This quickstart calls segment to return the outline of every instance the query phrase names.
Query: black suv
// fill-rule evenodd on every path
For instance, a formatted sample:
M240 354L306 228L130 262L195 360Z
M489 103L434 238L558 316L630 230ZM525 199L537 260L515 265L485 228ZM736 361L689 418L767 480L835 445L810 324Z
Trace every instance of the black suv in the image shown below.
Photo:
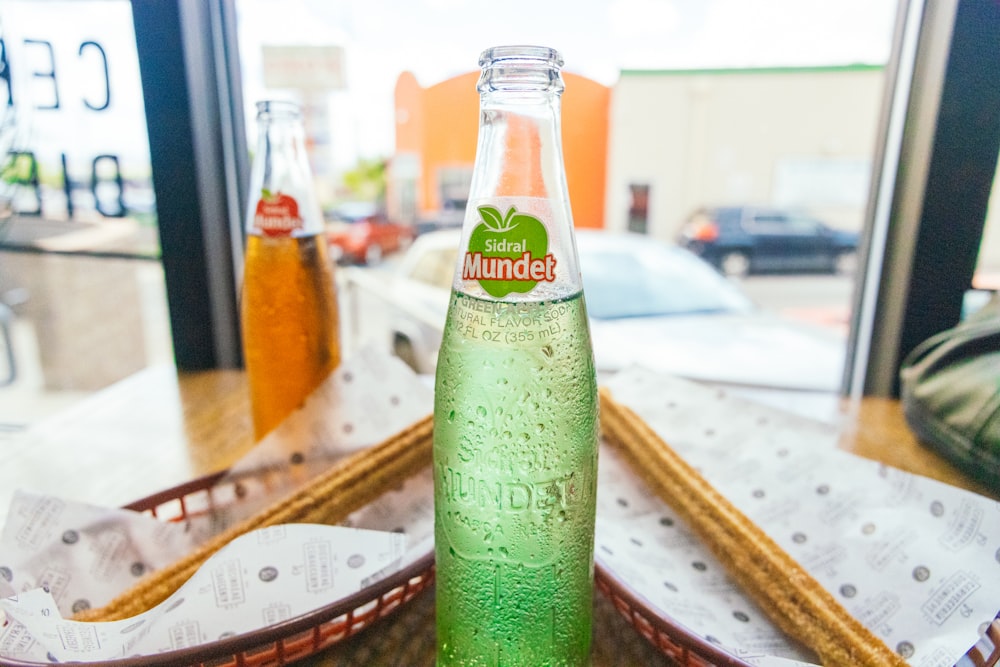
M678 243L703 258L728 276L741 277L753 273L776 272L804 272L817 271L847 273L854 271L859 234L833 228L812 217L778 209L750 207L716 207L699 209L687 219L680 232Z

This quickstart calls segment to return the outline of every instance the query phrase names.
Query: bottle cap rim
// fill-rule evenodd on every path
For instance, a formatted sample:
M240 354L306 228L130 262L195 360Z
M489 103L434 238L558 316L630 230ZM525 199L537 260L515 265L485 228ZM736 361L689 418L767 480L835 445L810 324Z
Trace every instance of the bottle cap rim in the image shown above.
M289 100L272 99L258 101L256 104L258 118L265 116L292 116L297 117L301 115L301 107L298 103Z
M480 68L485 68L500 64L510 65L514 64L533 65L539 65L559 69L563 66L564 62L560 53L555 49L549 47L528 45L506 45L492 47L482 51L479 61Z

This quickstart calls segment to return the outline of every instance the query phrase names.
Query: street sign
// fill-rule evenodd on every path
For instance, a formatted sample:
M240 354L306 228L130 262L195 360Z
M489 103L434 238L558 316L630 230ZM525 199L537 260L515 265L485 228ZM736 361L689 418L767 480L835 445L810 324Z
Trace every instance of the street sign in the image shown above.
M286 45L263 45L262 50L263 76L266 88L285 88L301 90L340 90L345 88L344 63L344 49L338 46Z

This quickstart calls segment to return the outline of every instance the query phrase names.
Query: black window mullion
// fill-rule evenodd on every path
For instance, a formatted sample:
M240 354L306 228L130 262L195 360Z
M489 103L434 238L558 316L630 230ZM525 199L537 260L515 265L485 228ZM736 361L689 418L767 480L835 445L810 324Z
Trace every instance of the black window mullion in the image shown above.
M975 0L962 0L958 5L942 90L920 220L900 337L898 361L925 339L956 324L960 318L964 293L971 288L981 244L991 190L995 176L1000 145L1000 3ZM898 393L898 375L894 393Z
M132 7L149 139L153 183L157 206L157 216L176 364L180 371L239 366L241 362L237 308L237 268L242 262L240 229L241 207L239 191L246 181L246 140L243 131L239 80L233 78L231 62L219 63L219 53L235 54L236 36L233 23L225 19L232 16L232 0L141 0L132 2Z
M851 395L899 396L899 367L908 352L922 340L958 323L964 293L970 286L981 243L1000 140L1000 3L973 0L901 0L896 42L889 72L887 95L862 248L864 260L855 295L845 387ZM903 130L894 137L895 123ZM914 48L906 44L915 35ZM919 18L919 31L912 30Z

